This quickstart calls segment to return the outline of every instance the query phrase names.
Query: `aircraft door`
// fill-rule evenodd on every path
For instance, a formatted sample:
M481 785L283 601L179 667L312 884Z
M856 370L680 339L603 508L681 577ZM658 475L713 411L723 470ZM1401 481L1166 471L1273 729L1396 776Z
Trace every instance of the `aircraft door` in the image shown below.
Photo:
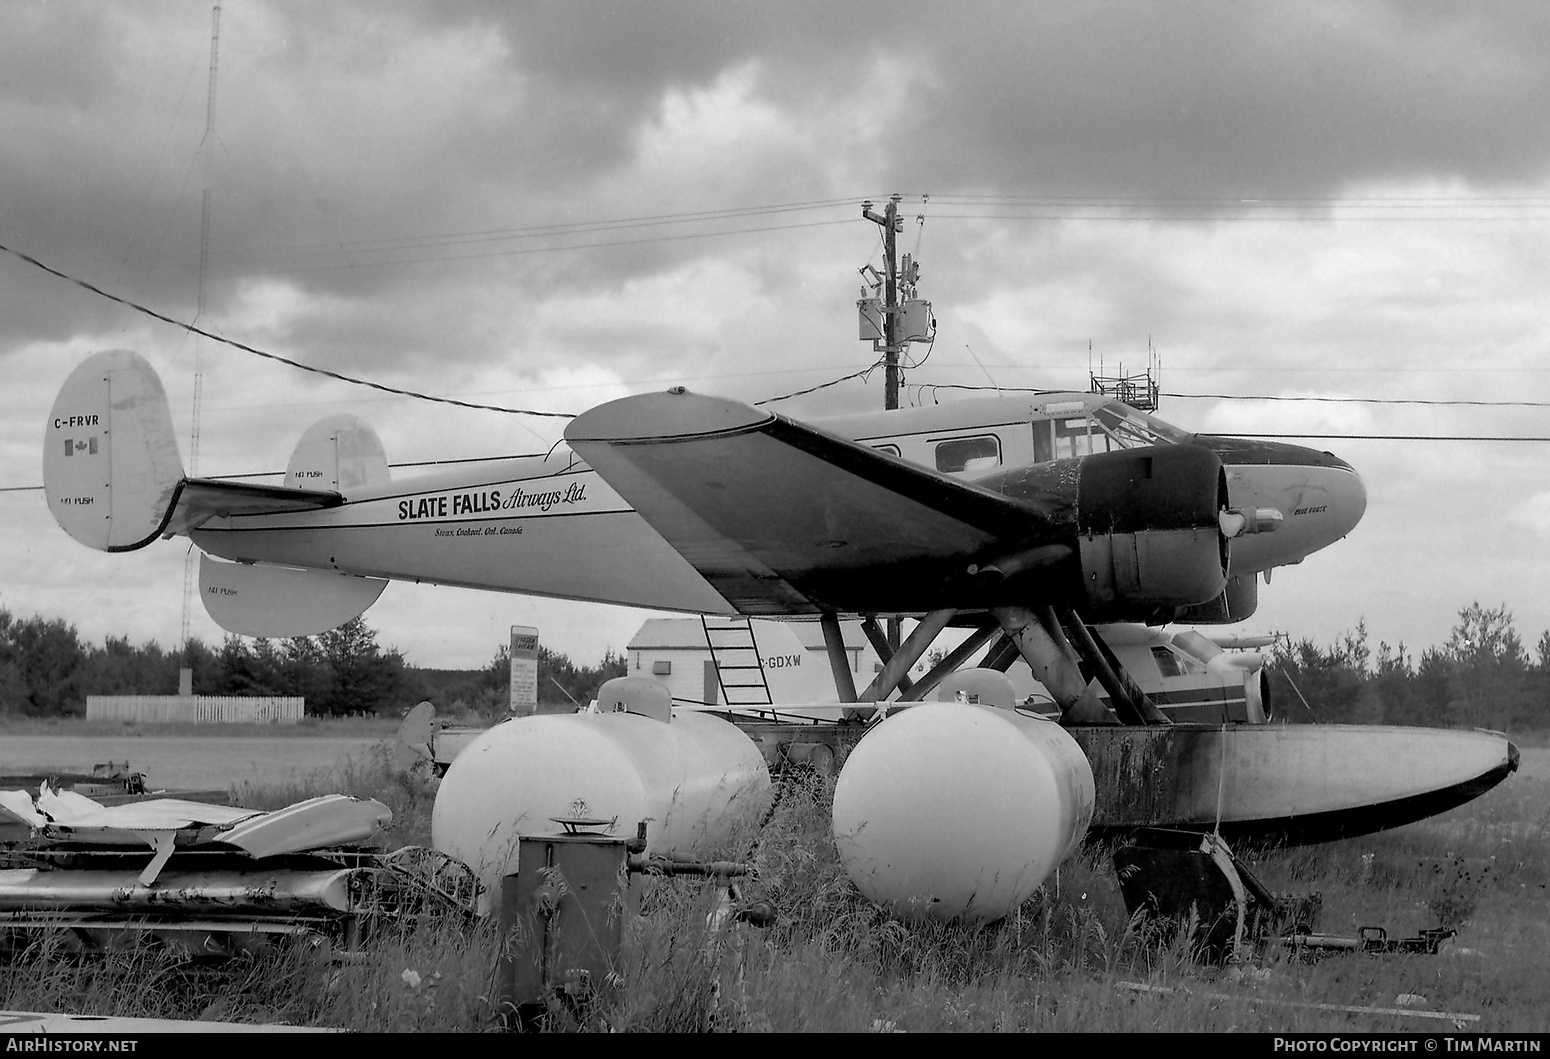
M1054 423L1049 420L1031 422L1034 451L1034 461L1039 463L1052 461L1055 457L1054 452Z

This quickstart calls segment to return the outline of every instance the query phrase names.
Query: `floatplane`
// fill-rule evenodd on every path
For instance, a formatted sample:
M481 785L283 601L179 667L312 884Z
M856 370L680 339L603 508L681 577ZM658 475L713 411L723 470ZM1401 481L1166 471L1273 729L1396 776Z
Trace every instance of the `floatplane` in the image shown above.
M241 635L292 636L321 632L363 613L394 578L717 616L814 620L822 630L838 705L848 721L873 721L930 698L970 698L1011 709L1017 704L1004 671L1019 658L1048 693L1081 754L1046 753L1055 786L1096 785L1095 827L1167 824L1310 842L1393 826L1463 803L1499 782L1516 766L1517 751L1501 734L1410 729L1173 723L1094 630L1098 623L1229 623L1254 613L1260 581L1347 535L1364 514L1367 493L1355 469L1331 453L1287 443L1191 433L1101 394L1070 393L989 397L807 422L680 388L611 401L574 418L551 453L395 479L375 431L354 416L327 417L303 433L279 487L185 475L161 381L139 354L114 350L89 357L65 381L45 429L44 484L57 522L80 543L109 552L138 550L159 538L187 535L200 550L200 596L213 619ZM883 664L860 691L846 659L841 620L859 621ZM947 629L963 638L918 680L908 674ZM897 643L877 623L888 616L914 619L914 631ZM986 656L972 671L959 668L983 648ZM1079 805L1065 824L1086 830Z

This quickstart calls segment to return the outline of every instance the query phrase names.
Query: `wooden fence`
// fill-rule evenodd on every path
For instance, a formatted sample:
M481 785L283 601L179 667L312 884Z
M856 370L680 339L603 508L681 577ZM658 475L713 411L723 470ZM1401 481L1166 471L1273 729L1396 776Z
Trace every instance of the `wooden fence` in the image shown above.
M297 724L304 715L304 697L187 696L164 695L160 696L87 696L87 721L102 721Z

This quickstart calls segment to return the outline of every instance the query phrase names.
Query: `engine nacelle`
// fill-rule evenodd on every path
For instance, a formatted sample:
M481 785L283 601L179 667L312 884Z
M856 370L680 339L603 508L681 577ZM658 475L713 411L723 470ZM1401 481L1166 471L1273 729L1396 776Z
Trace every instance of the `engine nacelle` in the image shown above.
M1176 609L1171 621L1189 624L1229 624L1245 620L1257 610L1257 576L1251 575L1230 578L1221 594L1208 602Z
M1227 580L1227 544L1217 517L1227 502L1226 483L1220 460L1212 451L1192 446L1165 446L1094 455L1081 462L1076 505L1078 542L1087 611L1105 621L1206 603L1224 592Z

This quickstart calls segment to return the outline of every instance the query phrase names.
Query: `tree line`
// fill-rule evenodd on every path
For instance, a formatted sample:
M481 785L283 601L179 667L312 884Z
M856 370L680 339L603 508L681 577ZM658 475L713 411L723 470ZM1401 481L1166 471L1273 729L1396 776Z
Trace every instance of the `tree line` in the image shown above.
M101 646L83 643L75 627L60 619L18 618L0 607L0 715L53 716L84 715L86 695L173 694L181 667L191 668L197 694L303 696L310 714L395 713L423 698L433 701L441 712L493 719L507 712L510 663L505 645L479 670L420 669L406 664L397 649L383 647L361 617L319 636L272 640L228 636L217 649L193 639L184 650L166 651L156 644L132 645L127 638L109 636ZM1448 642L1412 657L1404 644L1370 646L1364 622L1323 648L1310 639L1278 641L1267 669L1277 717L1289 721L1488 727L1510 731L1550 726L1550 630L1542 633L1532 650L1524 648L1505 606L1492 609L1473 603L1460 610ZM540 646L538 661L539 705L562 709L589 702L605 680L626 673L625 657L610 650L597 666L579 666L567 656Z
M1461 609L1447 643L1425 649L1416 659L1402 643L1395 647L1381 641L1373 651L1363 622L1325 649L1308 639L1280 642L1274 648L1268 669L1274 710L1283 720L1427 726L1480 727L1509 731L1550 728L1550 631L1543 632L1530 652L1520 640L1507 607L1487 608L1476 602Z
M398 649L380 647L375 631L360 617L321 635L274 640L229 636L215 649L194 638L183 649L167 651L154 642L134 646L126 637L107 637L101 646L83 642L75 627L61 619L19 618L0 607L0 716L84 716L87 695L152 695L177 693L180 669L190 668L197 695L304 696L309 715L395 714L417 701L429 698L442 712L466 712L493 719L507 711L510 666L504 645L483 669L470 671L421 669L406 664ZM557 707L589 702L605 679L625 673L623 656L609 652L599 666L578 666L565 655L539 646L539 704Z

